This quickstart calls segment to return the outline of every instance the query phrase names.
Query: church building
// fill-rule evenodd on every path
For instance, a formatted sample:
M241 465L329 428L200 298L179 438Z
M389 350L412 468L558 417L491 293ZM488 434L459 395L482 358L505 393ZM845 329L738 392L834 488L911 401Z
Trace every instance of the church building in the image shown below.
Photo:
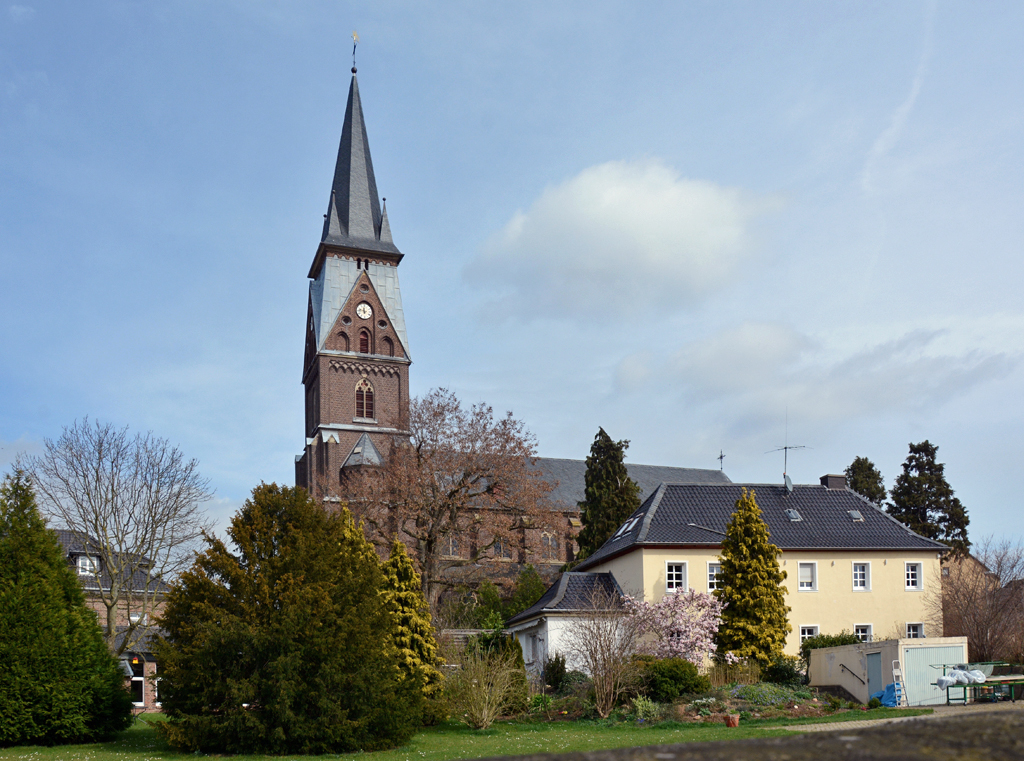
M410 355L397 270L403 256L392 240L386 209L378 195L354 66L339 149L321 240L308 273L310 279L302 382L305 390L305 449L295 462L295 483L321 498L337 493L343 468L380 465L391 436L407 436Z

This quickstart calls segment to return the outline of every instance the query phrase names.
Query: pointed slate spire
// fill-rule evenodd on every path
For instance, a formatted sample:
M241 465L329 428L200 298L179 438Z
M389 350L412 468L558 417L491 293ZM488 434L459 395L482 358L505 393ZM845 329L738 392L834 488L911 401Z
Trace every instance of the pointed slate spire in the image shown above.
M380 205L366 132L357 79L353 71L328 210L324 224L322 242L376 251L398 252L392 241ZM382 234L382 223L388 231L386 239Z

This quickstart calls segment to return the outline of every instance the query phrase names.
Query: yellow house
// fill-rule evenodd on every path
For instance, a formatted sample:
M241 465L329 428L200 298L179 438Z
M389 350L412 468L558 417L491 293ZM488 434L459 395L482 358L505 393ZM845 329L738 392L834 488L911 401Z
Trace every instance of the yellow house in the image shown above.
M784 649L795 656L802 640L820 633L854 632L864 640L942 636L940 562L946 546L916 534L846 486L844 476L822 476L820 485L728 484L662 484L596 553L575 568L577 572L610 572L623 592L655 603L665 595L690 589L708 593L716 589L720 550L725 529L743 488L753 491L773 541L782 551L779 563L787 574L785 585L791 631Z

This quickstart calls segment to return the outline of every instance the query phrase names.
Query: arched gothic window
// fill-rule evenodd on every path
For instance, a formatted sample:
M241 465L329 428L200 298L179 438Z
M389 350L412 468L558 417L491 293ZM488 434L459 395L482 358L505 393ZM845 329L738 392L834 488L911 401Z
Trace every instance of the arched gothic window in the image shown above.
M350 344L348 335L343 331L338 333L341 345L343 351L350 351Z
M355 416L359 418L373 419L374 415L374 393L372 385L364 378L359 381L356 387L356 405Z
M370 333L365 329L361 329L359 335L359 353L370 353Z
M384 354L388 356L394 356L394 345L392 341L388 336L383 339L384 350Z

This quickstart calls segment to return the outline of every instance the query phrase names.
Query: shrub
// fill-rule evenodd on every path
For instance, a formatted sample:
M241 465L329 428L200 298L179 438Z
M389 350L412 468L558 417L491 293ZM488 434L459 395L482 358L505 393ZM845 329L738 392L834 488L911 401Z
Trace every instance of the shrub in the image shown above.
M0 746L91 742L104 739L127 727L131 720L131 698L125 687L125 675L108 649L93 612L88 609L79 582L69 568L60 545L39 514L30 482L17 470L0 484Z
M880 699L876 697L870 699L867 705L869 709L874 709L881 708L882 704Z
M793 700L794 696L793 691L781 685L761 682L757 684L740 685L732 689L730 693L733 697L741 699L758 706L767 707L774 707L783 705Z
M262 484L233 518L228 533L237 549L233 552L217 538L207 538L208 547L170 592L161 622L167 637L155 644L161 675L161 700L168 719L157 726L173 746L190 752L263 754L334 753L391 747L407 741L420 723L423 694L422 679L403 670L404 659L395 645L396 619L383 592L386 582L376 551L344 507L327 511L302 489Z
M577 670L568 670L563 678L559 693L562 695L574 694L580 691L589 684L589 678L584 672Z
M535 694L530 700L530 712L545 712L551 709L553 701L552 696L545 694Z
M809 671L810 657L811 650L829 647L857 644L861 641L856 635L846 629L838 634L820 634L805 640L800 647L800 651L805 670Z
M510 714L525 713L529 707L529 681L526 675L521 645L516 637L505 633L499 629L489 632L485 632L470 640L467 649L497 653L507 655L516 666L516 673L514 677L515 684L505 703L504 710Z
M428 605L423 597L420 578L402 543L394 541L389 559L381 565L385 576L383 594L396 625L394 636L400 659L400 666L407 679L412 679L421 684L424 698L423 720L426 725L436 724L449 718L443 698L441 666L443 662L439 655Z
M497 649L489 650L476 647L468 647L458 659L457 667L447 678L446 685L453 713L472 728L485 730L500 716L512 707L524 702L520 694L522 668L517 662L512 649Z
M660 717L661 709L657 702L640 695L633 698L633 714L636 720L641 723L653 721Z
M656 659L648 656L641 656L636 659L639 667L642 683L641 692L656 702L671 702L681 695L705 692L711 688L709 680L698 673L696 666L681 658Z
M558 653L553 653L544 664L543 673L543 679L546 686L556 693L560 691L566 675L566 660L564 656Z
M803 675L800 668L801 662L799 658L791 656L780 655L775 657L769 665L761 671L761 679L765 682L794 685L803 683Z

